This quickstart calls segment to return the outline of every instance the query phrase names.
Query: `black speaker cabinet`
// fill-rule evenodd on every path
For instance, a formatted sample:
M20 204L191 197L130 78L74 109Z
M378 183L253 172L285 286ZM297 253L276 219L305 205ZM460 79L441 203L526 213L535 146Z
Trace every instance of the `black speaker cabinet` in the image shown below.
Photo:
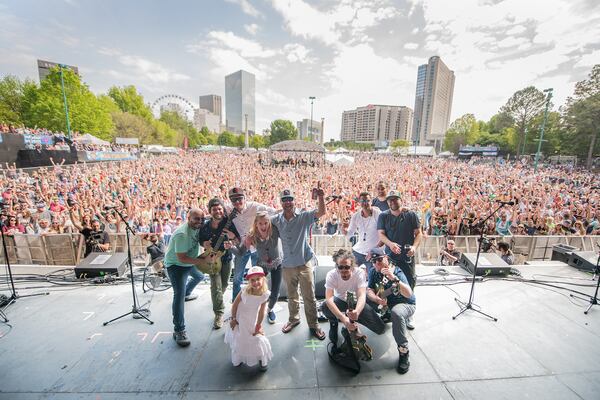
M511 267L495 253L481 253L477 267L476 276L487 276L508 275ZM472 274L475 265L477 253L463 253L459 262L459 265L464 269Z
M563 263L568 263L571 255L574 251L578 251L579 249L575 247L566 244L557 244L553 246L551 260L565 262Z
M570 256L568 261L568 265L580 269L592 272L594 272L598 258L598 253L593 251L574 251Z
M114 253L92 252L78 264L74 270L76 277L82 279L94 277L98 277L107 275L122 276L125 272L127 261L127 253Z

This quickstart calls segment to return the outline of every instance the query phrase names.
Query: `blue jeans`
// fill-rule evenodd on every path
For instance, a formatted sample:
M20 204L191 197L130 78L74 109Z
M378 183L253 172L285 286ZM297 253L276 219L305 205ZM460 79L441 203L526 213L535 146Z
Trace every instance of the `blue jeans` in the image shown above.
M204 277L204 275L194 267L174 265L172 265L166 268L173 290L173 296L172 309L174 329L175 332L180 332L185 330L184 310L185 296L192 292L195 287ZM193 279L188 280L189 276Z
M366 255L364 255L353 250L352 251L357 263L357 267L363 264L367 267L367 278L370 274L370 272L373 267L373 264L369 261L366 260Z
M251 258L252 266L256 265L258 261L257 253L254 252L247 251L239 256L235 256L234 261L234 270L232 294L232 302L236 298L241 289L241 285L243 281L244 274L245 268Z

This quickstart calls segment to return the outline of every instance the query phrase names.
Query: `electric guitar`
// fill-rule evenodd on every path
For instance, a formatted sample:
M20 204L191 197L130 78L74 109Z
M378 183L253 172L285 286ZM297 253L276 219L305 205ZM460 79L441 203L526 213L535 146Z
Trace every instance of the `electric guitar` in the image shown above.
M367 336L361 333L358 328L352 331L349 331L350 335L352 348L356 355L358 359L368 361L372 359L372 354L373 352L369 345L366 342ZM348 311L352 311L355 309L357 300L354 292L348 291L346 294L346 300L348 308ZM352 323L356 322L351 320Z
M214 246L210 246L204 249L204 251L201 255L199 264L195 267L202 272L211 275L218 274L222 267L222 263L221 258L226 251L219 250L224 241L228 236L222 232L228 230L237 214L237 210L234 208L232 212L229 214L227 222L222 228L220 236ZM216 256L214 258L210 257L212 255ZM215 261L210 261L212 259Z
M384 276L382 281L376 284L376 292L375 290L376 295L382 299L385 299L391 294L398 296L400 292L399 285L398 286L399 281L395 281L389 288L385 289L385 285L390 281ZM382 315L388 312L389 307L386 305L378 305L378 312Z

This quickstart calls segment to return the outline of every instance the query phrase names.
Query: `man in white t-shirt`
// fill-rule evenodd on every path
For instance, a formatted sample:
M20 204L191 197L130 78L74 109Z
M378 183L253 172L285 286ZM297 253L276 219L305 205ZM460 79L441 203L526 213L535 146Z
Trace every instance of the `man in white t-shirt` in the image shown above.
M337 348L338 336L338 321L342 323L347 330L352 331L358 329L357 321L378 335L385 331L385 324L371 306L366 303L367 281L365 271L357 267L355 258L349 250L340 249L333 256L336 267L327 274L325 283L326 293L326 301L322 310L324 315L328 318L330 324L329 337L335 348ZM356 300L356 306L354 310L348 312L348 305L346 301L347 292L354 292Z
M372 263L366 259L370 250L381 245L377 228L378 217L381 212L379 208L372 206L371 195L367 192L361 192L359 198L360 210L353 214L351 218L348 226L342 225L342 232L349 241L353 235L357 233L356 243L352 246L352 251L358 265L366 265L368 274L373 267Z

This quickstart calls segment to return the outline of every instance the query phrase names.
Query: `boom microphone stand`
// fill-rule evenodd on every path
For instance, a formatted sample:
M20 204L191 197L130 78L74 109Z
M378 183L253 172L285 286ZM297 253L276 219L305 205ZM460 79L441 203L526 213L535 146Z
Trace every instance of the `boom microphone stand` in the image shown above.
M477 268L480 256L483 240L484 242L484 227L486 222L499 210L506 205L513 205L515 202L505 202L499 201L500 205L483 220L477 223L480 228L480 234L478 240L478 249L475 263L473 269L472 283L468 302L466 303L456 298L453 300L459 305L460 309L459 313L452 317L453 320L468 310L476 312L495 321L498 319L477 309L473 308L474 291L476 279Z
M131 231L135 236L135 234L129 224L118 209L113 207L108 207L113 209L125 224L126 230L127 247L128 251L128 262L130 274L132 290L133 303L132 310L122 315L103 323L103 326L113 322L126 316L132 314L134 319L139 319L143 318L151 324L155 323L152 321L145 315L140 311L143 311L138 305L137 297L135 289L133 269L133 262L131 254L130 237L129 235Z
M597 261L595 268L594 276L597 281L597 283L595 291L594 296L588 299L590 304L584 312L587 315L589 311L594 305L598 305L598 294L600 286L600 252L599 250ZM585 298L572 294L569 296L576 298L583 300L587 300ZM595 244L600 247L599 243Z
M25 295L18 295L15 288L14 279L12 273L9 256L7 250L6 242L6 238L3 230L4 224L0 218L0 232L6 265L8 272L10 284L11 294L6 305L0 310L0 318L5 322L9 321L6 315L5 310L19 298L25 297L29 297L43 295L49 295L49 292L38 293ZM4 213L0 213L0 216L4 216L8 218L13 217L12 215Z

